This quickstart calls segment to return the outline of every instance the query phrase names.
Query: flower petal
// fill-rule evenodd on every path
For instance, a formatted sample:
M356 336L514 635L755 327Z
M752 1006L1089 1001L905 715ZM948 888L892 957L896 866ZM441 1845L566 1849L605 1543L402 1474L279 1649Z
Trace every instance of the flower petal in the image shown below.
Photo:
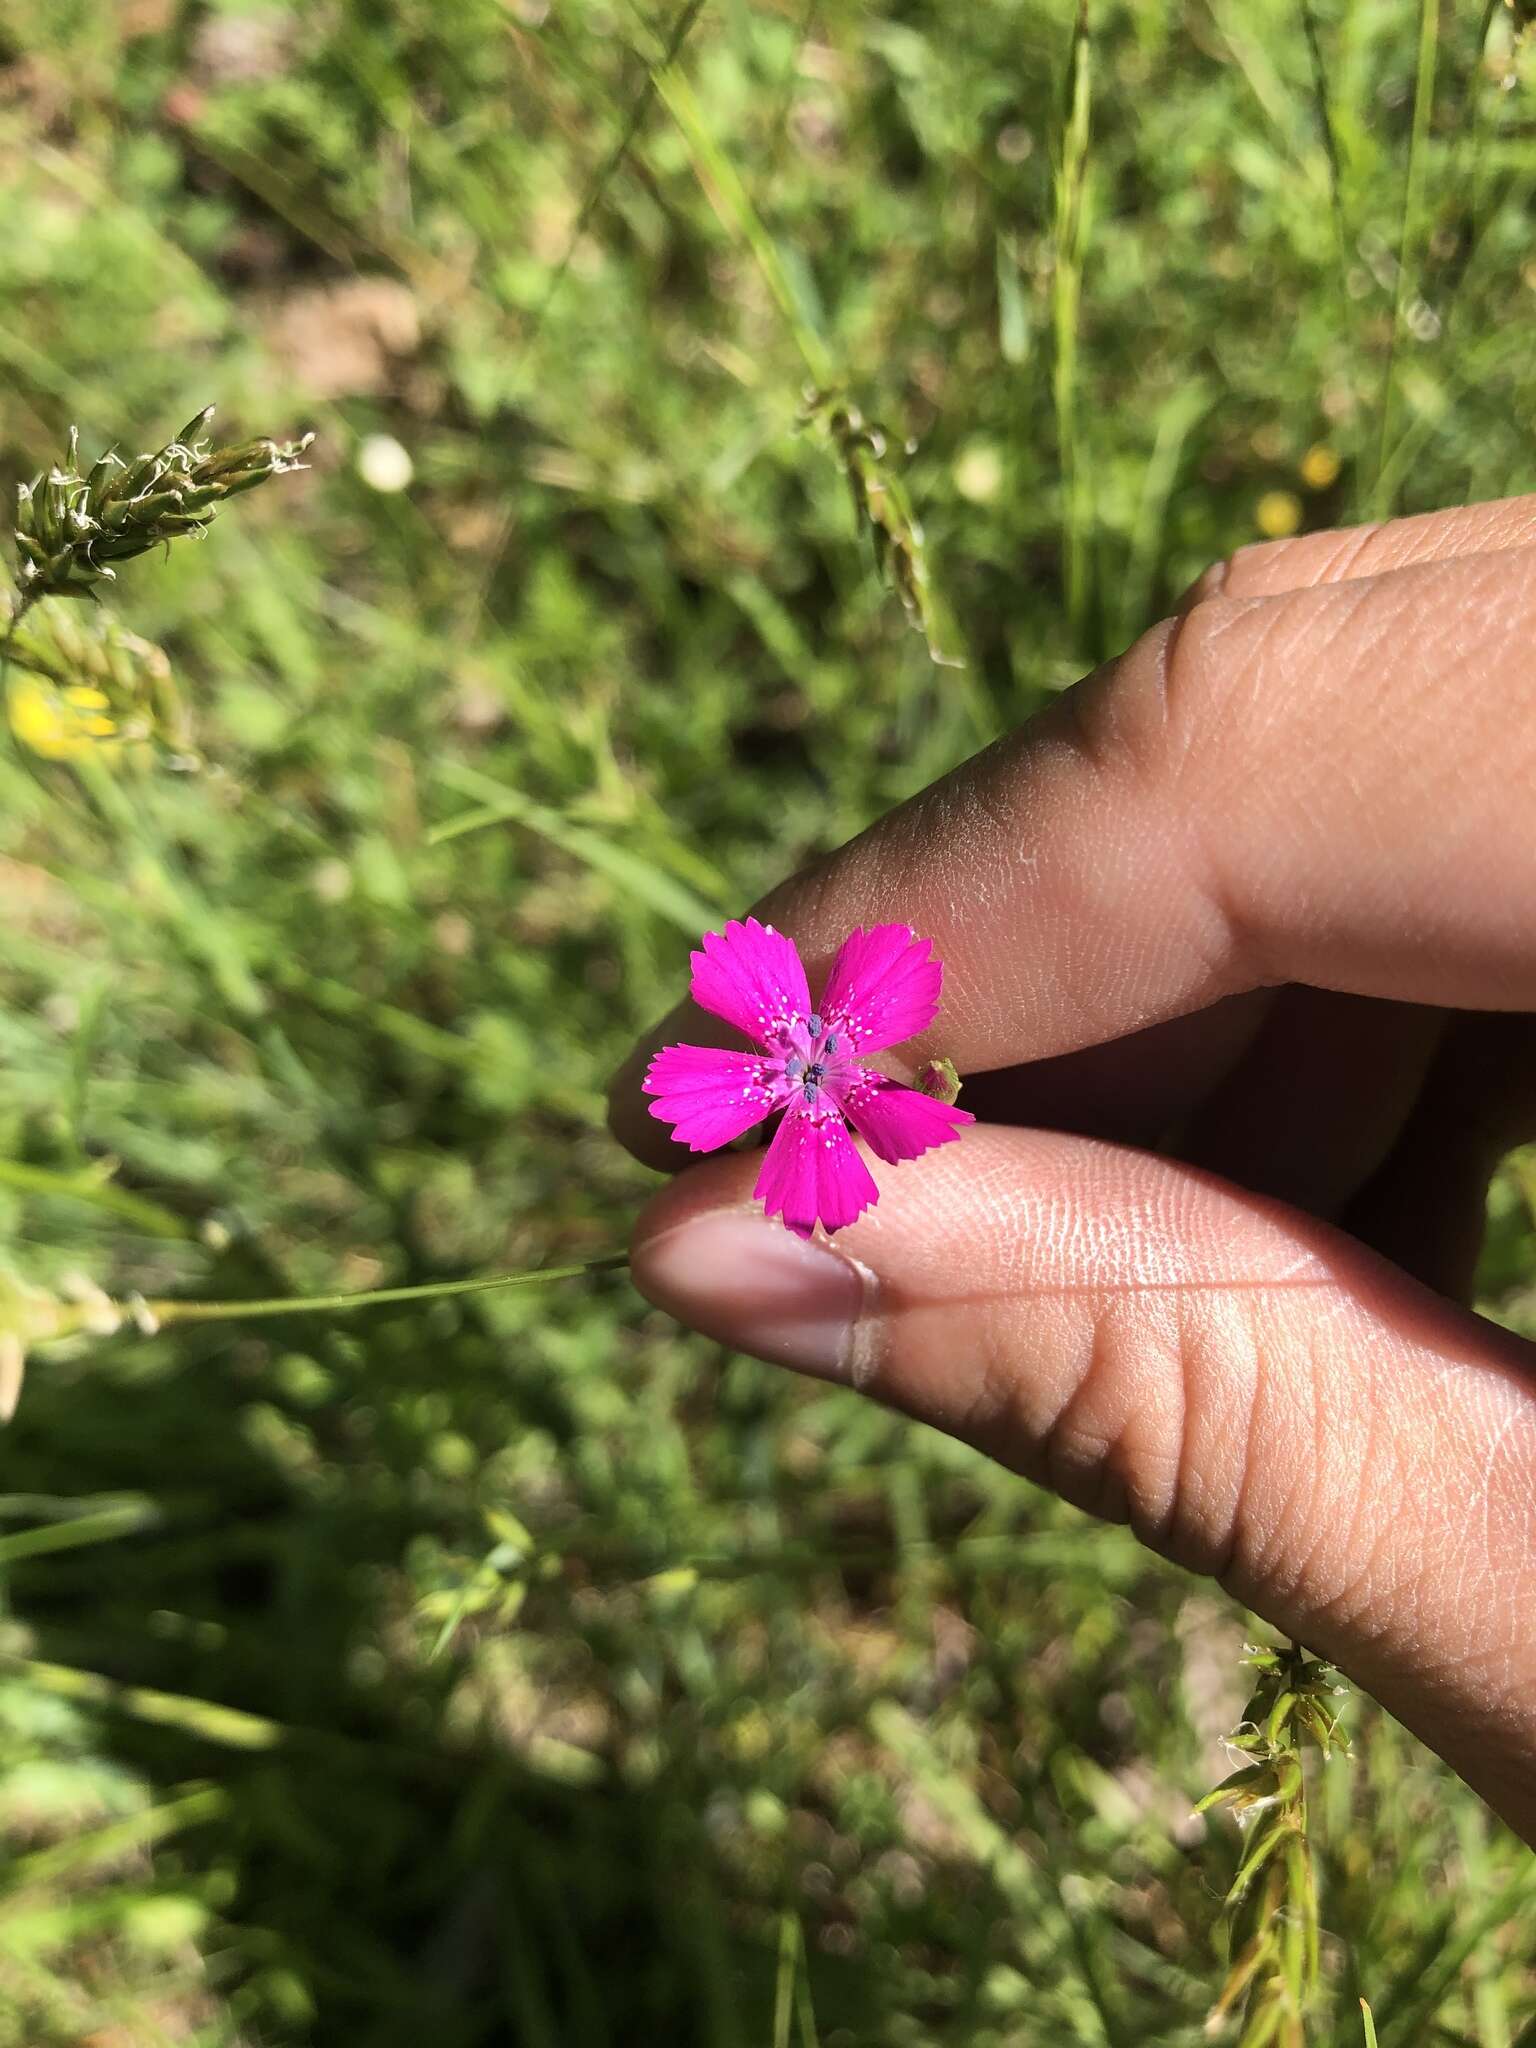
M976 1121L969 1112L944 1104L866 1069L851 1085L838 1091L842 1109L877 1156L891 1164L917 1158L929 1149L955 1140L964 1126Z
M942 964L932 956L932 942L917 937L907 925L891 924L851 932L836 957L819 1009L825 1025L850 1039L849 1052L861 1056L902 1042L927 1028L938 1009L942 980Z
M770 1045L793 1020L807 1018L811 1007L805 971L792 940L751 918L727 923L723 933L707 934L691 957L693 972L691 995L700 1007L726 1020L761 1044Z
M781 1214L784 1224L798 1236L809 1239L818 1220L829 1233L849 1224L879 1199L876 1184L853 1145L840 1117L828 1115L818 1117L790 1110L771 1142L754 1192L769 1215Z
M650 1115L673 1126L673 1138L698 1153L718 1149L762 1120L776 1104L777 1096L770 1064L758 1054L684 1045L665 1048L652 1061L642 1085L645 1092L658 1098L650 1107Z

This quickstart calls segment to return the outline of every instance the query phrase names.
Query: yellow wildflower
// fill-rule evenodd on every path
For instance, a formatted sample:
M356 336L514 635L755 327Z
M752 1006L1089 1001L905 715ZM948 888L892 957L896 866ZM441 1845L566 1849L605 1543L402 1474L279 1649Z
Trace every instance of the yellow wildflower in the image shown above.
M1335 482L1340 472L1341 464L1337 453L1325 443L1319 443L1309 448L1300 465L1300 476L1307 487L1314 490L1325 490Z
M1255 515L1258 528L1267 538L1278 539L1294 534L1301 524L1303 507L1294 492L1273 490L1263 494L1258 502Z
M41 758L57 761L74 759L103 742L115 742L119 730L105 693L90 684L61 686L24 669L16 673L6 696L11 728L19 742Z

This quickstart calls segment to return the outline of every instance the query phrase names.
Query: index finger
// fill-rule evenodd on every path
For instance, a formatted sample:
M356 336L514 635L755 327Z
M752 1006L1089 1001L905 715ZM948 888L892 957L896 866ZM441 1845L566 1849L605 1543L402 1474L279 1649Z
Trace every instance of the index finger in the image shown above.
M1327 583L1359 580L1422 563L1536 545L1536 494L1445 509L1356 527L1328 529L1242 547L1206 572L1186 595L1180 610L1218 596L1243 597L1278 595Z
M812 979L853 925L902 921L933 940L946 969L945 1001L933 1028L904 1052L913 1061L941 1052L966 1072L1013 1065L1113 1039L1243 990L1296 979L1367 995L1495 1009L1536 1003L1528 908L1536 898L1536 845L1520 823L1536 759L1531 642L1536 633L1536 548L1511 548L1256 598L1217 597L1162 625L1047 710L766 898L757 913L797 940ZM683 1158L645 1113L638 1082L660 1041L722 1042L721 1030L685 1004L631 1060L614 1084L613 1128L640 1157L662 1166Z

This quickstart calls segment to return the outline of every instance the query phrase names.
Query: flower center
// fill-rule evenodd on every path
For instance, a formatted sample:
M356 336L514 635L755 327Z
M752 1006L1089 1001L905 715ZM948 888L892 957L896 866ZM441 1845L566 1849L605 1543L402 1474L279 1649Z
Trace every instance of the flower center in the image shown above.
M785 1079L800 1095L807 1109L819 1109L824 1089L829 1100L835 1103L838 1084L848 1077L849 1059L841 1050L838 1034L829 1030L819 1012L805 1019L793 1021L784 1036L783 1073Z

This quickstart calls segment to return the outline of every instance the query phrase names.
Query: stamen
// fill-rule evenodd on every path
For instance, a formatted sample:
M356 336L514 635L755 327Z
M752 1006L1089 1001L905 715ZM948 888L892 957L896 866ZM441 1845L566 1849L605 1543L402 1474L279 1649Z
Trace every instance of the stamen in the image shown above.
M808 1020L808 1027L809 1035L814 1039L820 1037L823 1029L823 1023L819 1013L813 1013Z
M792 1054L785 1062L785 1076L792 1083L798 1082L805 1071L806 1063L798 1054Z

